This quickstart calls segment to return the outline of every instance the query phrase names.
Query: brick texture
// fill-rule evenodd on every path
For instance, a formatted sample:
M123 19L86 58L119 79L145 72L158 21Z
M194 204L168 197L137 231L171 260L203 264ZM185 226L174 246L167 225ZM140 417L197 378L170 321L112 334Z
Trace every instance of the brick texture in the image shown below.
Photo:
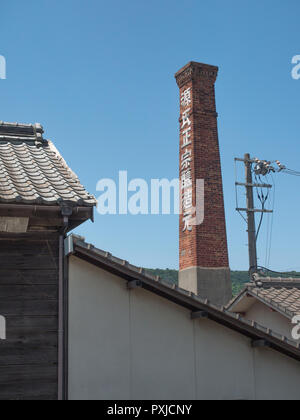
M183 148L182 127L184 120L184 112L189 109L191 143L188 147L192 153L192 159L190 163L193 185L193 206L196 206L196 179L204 179L205 190L204 195L204 222L200 225L192 227L192 231L184 230L185 225L182 214L180 218L180 270L197 266L207 268L229 267L224 205L218 134L216 106L215 99L215 83L218 72L218 67L192 62L176 73L175 77L180 90L180 167L182 163L182 157L188 148ZM182 106L182 94L190 88L190 104Z

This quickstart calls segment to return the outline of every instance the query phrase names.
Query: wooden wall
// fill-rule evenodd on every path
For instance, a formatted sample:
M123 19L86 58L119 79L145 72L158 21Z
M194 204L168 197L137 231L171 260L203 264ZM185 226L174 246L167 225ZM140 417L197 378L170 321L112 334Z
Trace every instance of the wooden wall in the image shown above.
M0 341L0 400L57 400L58 378L58 289L59 243L58 234L47 239L36 238L10 239L0 238L0 314L6 317L7 324L6 329L7 341Z

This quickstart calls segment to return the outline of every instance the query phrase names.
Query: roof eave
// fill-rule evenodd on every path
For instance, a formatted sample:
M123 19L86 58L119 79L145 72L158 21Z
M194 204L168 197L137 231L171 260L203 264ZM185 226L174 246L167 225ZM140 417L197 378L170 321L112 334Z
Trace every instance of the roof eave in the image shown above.
M64 224L64 218L62 214L62 209L66 206L62 205L38 205L30 204L26 205L22 204L0 204L0 217L27 217L30 219L29 226L55 226L58 228ZM88 220L94 220L94 206L75 206L73 207L69 207L70 211L70 215L68 217L68 226L67 233L71 231L83 223ZM58 224L48 224L52 220L56 220Z

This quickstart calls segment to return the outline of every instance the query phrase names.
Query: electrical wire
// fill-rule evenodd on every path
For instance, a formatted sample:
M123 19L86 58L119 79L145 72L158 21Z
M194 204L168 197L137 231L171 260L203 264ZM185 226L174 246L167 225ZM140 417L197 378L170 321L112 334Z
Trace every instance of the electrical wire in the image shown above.
M293 170L288 168L286 168L281 171L284 173L290 175L296 176L300 176L300 172L298 171Z
M282 275L291 275L292 273L293 272L281 272L275 271L265 267L260 266L256 267L262 272L259 274L263 274L264 272L277 274ZM293 277L295 277L300 278L300 274L295 274L293 273Z
M274 211L275 203L275 195L273 197L273 203L272 208L271 205L271 188L266 190L268 191L265 195L264 190L265 186L258 187L258 185L262 185L265 183L260 174L255 173L255 170L253 170L254 178L255 176L256 190L257 195L259 202L260 200L262 212L260 218L256 235L256 244L262 227L263 221L265 217L265 211L266 207L270 207L272 211ZM270 263L271 249L272 237L273 225L273 218L272 220L271 225L271 230L270 227L270 217L267 217L268 222L267 227L267 231L266 250L265 263L268 267ZM273 184L274 188L274 194L275 194L275 181L273 177L272 172L263 176L266 178L267 184ZM269 178L269 174L271 174L273 183ZM272 212L272 219L274 214Z
M237 177L237 161L235 161L235 187L236 203L236 209L240 208L239 207L238 194ZM241 217L242 217L246 224L248 223L247 220L241 212L242 211L237 210Z
M268 254L269 248L270 232L270 222L271 220L269 215L267 218L267 223L266 242L265 259L265 265L268 266Z
M274 213L276 194L276 185L275 180L273 176L273 174L271 174L271 176L273 183L273 202L272 207L271 222L270 233L269 246L267 263L267 267L271 266L270 265L271 254L272 244L273 231L274 221Z
M266 195L264 195L263 187L260 187L260 193L257 185L256 188L258 198L261 203L261 207L262 211L258 227L256 235L256 243L262 226L262 224L264 217L265 211L264 213L265 207L265 205L268 200L269 196L269 192L268 190ZM263 182L260 175L258 176L254 172L256 184L258 185L260 183L262 186Z
M268 219L267 228L266 253L265 258L265 265L269 268L263 267L256 267L264 271L281 275L292 275L288 272L278 272L269 269L271 257L274 220L274 212L276 196L276 184L272 173L283 173L287 175L296 176L300 177L300 172L289 168L287 168L278 161L267 162L256 159L257 163L256 167L252 171L255 177L256 185L256 192L262 208L262 214L261 214L256 235L256 242L257 242L262 226L265 214L264 209L271 207L272 213L267 215L267 221ZM259 184L262 185L263 183L261 176L266 177L268 184L273 184L273 195L271 189L267 189L267 193L265 196L264 189L265 187L261 186L259 191ZM236 206L238 209L238 195L237 182L236 185ZM235 170L236 182L237 180L237 162L235 162ZM275 163L279 166L277 170L271 165ZM248 223L246 219L240 211L239 212L242 218ZM268 181L271 174L272 182ZM300 273L299 275L294 275L294 277L300 277Z

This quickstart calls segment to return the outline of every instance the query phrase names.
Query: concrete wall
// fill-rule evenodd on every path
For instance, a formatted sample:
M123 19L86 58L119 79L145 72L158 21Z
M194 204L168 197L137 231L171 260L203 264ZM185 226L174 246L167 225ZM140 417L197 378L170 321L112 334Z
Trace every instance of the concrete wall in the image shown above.
M70 261L69 390L70 400L81 399L222 399L300 399L300 363L269 349L252 350L249 339L209 320L191 320L189 311L143 289L127 290L125 281L77 258L71 256Z

